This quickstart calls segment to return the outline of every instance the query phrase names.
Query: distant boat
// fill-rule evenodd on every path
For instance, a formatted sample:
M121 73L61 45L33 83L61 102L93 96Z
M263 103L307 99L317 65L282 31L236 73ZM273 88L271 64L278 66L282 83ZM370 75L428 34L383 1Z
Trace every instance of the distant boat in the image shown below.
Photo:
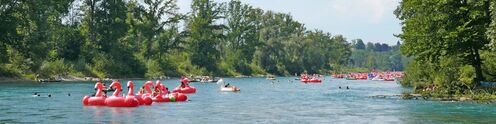
M272 77L268 77L265 79L270 80L276 80L276 78Z
M385 80L379 77L381 76L376 76L370 80L377 81L381 81Z
M235 76L235 78L248 78L252 76L241 75L237 75L239 76Z
M218 81L219 80L211 79L206 82L214 83Z
M269 75L269 77L268 75L266 79L269 80L276 80L275 76L271 75Z
M200 82L200 79L196 78L191 79L193 80L189 80L189 82Z

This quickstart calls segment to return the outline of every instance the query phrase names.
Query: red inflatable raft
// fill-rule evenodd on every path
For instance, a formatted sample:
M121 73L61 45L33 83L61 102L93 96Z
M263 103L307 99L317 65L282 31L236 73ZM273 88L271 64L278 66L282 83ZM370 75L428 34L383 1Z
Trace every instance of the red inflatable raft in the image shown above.
M155 86L152 85L154 84L150 81L147 81L145 84L145 91L146 89L147 93L142 95L151 97L153 102L174 102L178 101L180 102L185 101L187 100L187 96L185 94L179 93L170 93L164 85L158 81L157 82ZM152 96L153 93L150 89L150 87L154 87L158 89L161 92L155 93L155 96Z
M114 107L137 107L139 104L138 100L133 95L129 97L119 96L119 94L122 90L121 84L116 79L110 86L110 88L114 88L116 89L113 94L113 95L107 98L106 98L105 102L107 106ZM131 93L131 95L133 91L130 87L128 94ZM128 85L132 85L132 81L128 82Z
M88 106L103 106L107 105L105 103L106 98L103 94L102 92L103 86L103 84L99 82L98 81L95 85L95 88L97 91L95 95L96 96L90 97L92 96L85 96L82 101L83 105Z
M302 82L307 83L321 83L321 80L319 79L314 78L312 79L301 79Z
M188 82L189 82L188 78L183 78L181 81L181 85L177 87L172 91L175 93L180 93L189 94L194 93L196 92L196 88L191 86L189 86Z

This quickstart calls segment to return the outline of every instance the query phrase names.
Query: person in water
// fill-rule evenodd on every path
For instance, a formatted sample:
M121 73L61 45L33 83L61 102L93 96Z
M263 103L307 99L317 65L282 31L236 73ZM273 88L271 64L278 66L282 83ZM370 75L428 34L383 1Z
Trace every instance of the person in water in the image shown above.
M347 85L346 89L350 89Z
M39 97L41 95L36 92L34 92L32 96L35 97Z

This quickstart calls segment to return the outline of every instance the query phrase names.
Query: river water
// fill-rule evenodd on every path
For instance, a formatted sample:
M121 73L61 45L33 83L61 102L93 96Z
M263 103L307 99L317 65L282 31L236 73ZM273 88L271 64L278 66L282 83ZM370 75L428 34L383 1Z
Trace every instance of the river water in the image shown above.
M275 81L258 78L224 78L226 82L241 88L241 92L219 92L219 86L214 83L189 83L197 89L197 93L188 95L189 101L174 103L155 103L150 106L141 106L134 108L84 107L81 102L83 96L93 92L94 82L31 83L13 82L0 84L0 123L137 123L244 123L248 124L257 123L399 123L496 123L496 105L461 102L448 102L413 100L403 100L399 98L382 98L370 97L377 95L400 94L408 89L400 87L397 83L377 81L352 81L327 77L319 84L305 84L298 81L293 77L278 77ZM179 85L178 79L161 81L171 89ZM145 80L135 80L135 86L141 86ZM33 92L40 92L42 97L32 97ZM120 82L125 85L127 81L121 80ZM53 97L46 97L50 93ZM346 86L350 87L347 91Z

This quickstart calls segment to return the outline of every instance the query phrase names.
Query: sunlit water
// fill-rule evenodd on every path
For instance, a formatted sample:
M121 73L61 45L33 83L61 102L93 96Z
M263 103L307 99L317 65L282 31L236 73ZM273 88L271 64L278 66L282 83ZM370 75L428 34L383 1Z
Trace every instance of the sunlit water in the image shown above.
M408 90L395 83L376 81L351 81L326 77L321 84L305 84L295 80L295 77L280 77L273 81L262 78L226 78L225 81L241 88L241 92L236 93L230 92L219 92L219 86L214 83L189 83L197 89L197 93L188 95L190 101L177 103L155 103L151 106L141 106L134 108L84 107L81 102L83 96L93 92L94 83L90 82L32 83L22 83L16 82L0 84L0 123L131 123L245 123L249 124L256 123L496 123L496 106L492 104L482 104L458 102L447 102L412 100L402 100L398 98L376 98L370 96L389 94L399 94ZM171 89L178 85L178 79L162 81ZM42 97L31 97L33 92L40 92ZM145 81L136 81L137 86L141 86ZM51 98L46 97L48 93L52 94ZM126 81L120 81L124 86ZM338 89L340 85L343 89ZM350 89L346 90L347 85Z

